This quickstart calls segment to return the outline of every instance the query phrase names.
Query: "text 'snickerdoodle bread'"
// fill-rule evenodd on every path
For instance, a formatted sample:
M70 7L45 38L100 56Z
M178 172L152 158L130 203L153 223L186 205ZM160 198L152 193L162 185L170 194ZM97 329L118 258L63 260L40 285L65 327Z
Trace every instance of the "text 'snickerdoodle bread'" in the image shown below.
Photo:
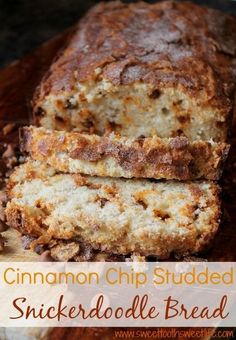
M192 140L203 140L226 141L229 123L233 109L235 90L236 60L236 22L234 17L217 11L186 2L165 1L154 4L140 3L125 4L120 2L108 2L97 5L79 22L77 30L65 49L51 67L38 89L34 99L34 113L37 123L47 128L71 130L76 127L79 131L101 135L108 131L115 131L124 136L138 137L143 136L147 137L156 135L164 138L182 135Z
M142 255L155 255L161 258L168 258L171 253L183 254L199 252L212 239L218 228L220 216L220 207L218 194L219 188L215 183L202 181L194 182L156 182L145 180L112 179L68 174L56 174L54 169L37 161L29 161L23 165L19 166L11 176L8 185L8 193L10 200L7 205L6 214L9 223L23 234L39 237L38 242L43 244L48 243L53 239L71 239L76 238L95 248L112 253L125 254L136 252Z
M191 142L185 137L178 137L166 139L160 138L155 136L144 138L121 137L113 133L102 136L85 134L74 132L54 131L32 127L26 127L21 130L21 150L28 153L33 159L45 162L59 171L67 173L81 173L90 175L131 178L133 177L146 178L158 178L185 180L204 178L212 180L217 180L220 176L223 168L223 164L228 154L229 146L224 143L218 143L203 141L195 141Z

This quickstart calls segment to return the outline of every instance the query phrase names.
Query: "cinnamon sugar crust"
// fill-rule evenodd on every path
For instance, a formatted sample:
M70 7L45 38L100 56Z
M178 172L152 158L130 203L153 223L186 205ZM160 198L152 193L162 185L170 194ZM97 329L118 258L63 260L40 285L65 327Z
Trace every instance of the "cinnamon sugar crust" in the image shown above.
M59 171L66 173L83 173L89 175L130 178L134 177L141 178L171 179L186 180L203 178L213 180L219 179L223 170L223 166L229 150L229 145L225 143L218 143L202 141L197 141L191 142L185 137L179 137L164 139L157 137L144 137L138 138L122 137L113 133L103 136L84 134L76 132L66 132L52 131L31 126L21 129L20 139L21 145L21 150L28 153L32 159L45 162Z
M51 67L37 91L34 101L34 110L36 122L44 127L69 130L76 128L80 131L103 135L107 130L118 131L121 135L137 137L141 135L147 136L172 137L183 135L192 140L196 139L222 141L226 140L234 102L236 65L236 22L234 17L209 8L205 8L189 2L163 1L155 4L139 3L127 4L116 2L101 3L91 9L79 23L77 30L65 49Z

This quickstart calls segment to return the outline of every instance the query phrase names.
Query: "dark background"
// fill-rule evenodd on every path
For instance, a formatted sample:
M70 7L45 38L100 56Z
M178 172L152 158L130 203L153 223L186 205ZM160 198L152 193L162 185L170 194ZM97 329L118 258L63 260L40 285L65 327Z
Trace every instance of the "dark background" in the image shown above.
M90 6L99 2L98 0L0 0L0 68L20 57L28 53L44 42L75 23L79 18ZM236 1L230 0L197 0L195 2L217 8L236 14Z

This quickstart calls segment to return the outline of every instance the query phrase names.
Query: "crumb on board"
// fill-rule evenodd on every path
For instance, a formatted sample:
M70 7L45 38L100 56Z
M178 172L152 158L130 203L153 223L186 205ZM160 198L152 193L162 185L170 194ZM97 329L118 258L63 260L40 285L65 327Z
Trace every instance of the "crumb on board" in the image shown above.
M16 125L15 123L9 123L5 125L2 130L3 131L3 135L5 136L10 133L15 129Z
M5 240L3 236L0 234L0 251L1 253L4 249L5 244Z

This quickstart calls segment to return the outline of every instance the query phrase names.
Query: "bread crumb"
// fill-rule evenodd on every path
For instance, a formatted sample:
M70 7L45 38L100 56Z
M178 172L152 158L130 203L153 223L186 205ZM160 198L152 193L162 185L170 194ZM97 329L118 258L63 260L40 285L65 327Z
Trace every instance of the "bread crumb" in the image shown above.
M4 249L5 245L5 241L2 235L0 235L0 251L1 253Z
M14 123L10 123L6 124L3 128L3 134L4 136L8 134L13 131L16 126L16 124Z

